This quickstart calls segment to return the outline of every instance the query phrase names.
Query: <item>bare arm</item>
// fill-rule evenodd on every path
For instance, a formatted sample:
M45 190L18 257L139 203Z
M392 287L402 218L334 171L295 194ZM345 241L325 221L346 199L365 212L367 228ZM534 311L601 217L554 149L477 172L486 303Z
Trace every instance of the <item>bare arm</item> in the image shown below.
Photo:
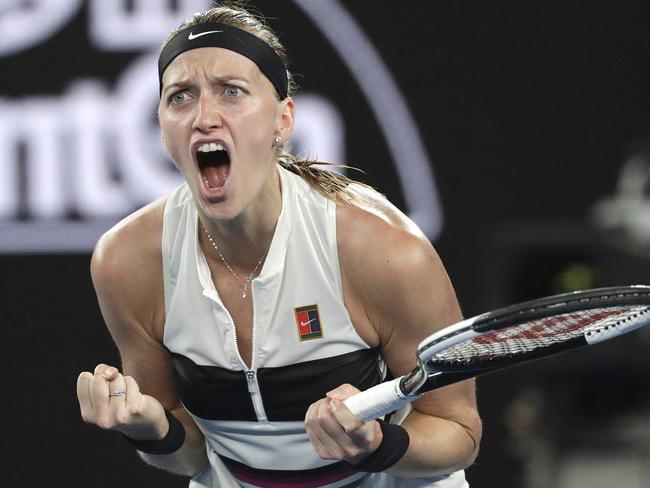
M202 434L180 403L173 379L173 371L170 353L163 345L164 307L162 277L161 238L163 201L159 201L132 215L101 238L96 247L91 263L91 272L102 314L120 353L124 376L116 368L103 364L98 365L93 373L84 372L79 376L77 388L82 416L85 421L106 429L116 430L136 440L156 440L164 438L170 426L164 414L164 407L183 423L186 433L184 444L177 452L164 455L139 454L149 464L180 474L194 475L208 464ZM117 389L126 389L126 396L108 396Z
M460 320L460 310L452 287L439 257L428 241L406 218L386 202L379 202L378 206L367 209L352 207L339 209L338 227L339 251L346 304L359 334L370 344L380 347L390 370L396 375L404 374L415 367L415 351L419 342L436 330ZM477 412L474 381L469 380L428 393L412 404L413 409L401 425L409 432L410 444L405 456L388 471L403 476L426 476L451 472L469 466L477 455L481 434L481 423ZM376 422L362 423L347 410L341 401L357 391L349 386L344 386L332 392L311 412L313 425L307 427L318 434L313 437L328 438L316 448L321 457L357 462L376 450L383 438ZM337 430L332 417L344 428Z
M436 253L429 245L408 240L401 243L400 252L383 256L386 263L374 262L369 273L374 274L379 266L391 278L382 282L367 295L365 308L369 319L378 332L382 351L390 369L396 375L405 374L415 366L415 351L419 342L434 331L458 321L461 317L456 297L442 265ZM423 475L449 472L469 466L476 456L481 433L481 427L477 412L474 381L470 380L428 393L412 404L413 409L403 423L410 435L410 445L405 457L389 471L403 475Z

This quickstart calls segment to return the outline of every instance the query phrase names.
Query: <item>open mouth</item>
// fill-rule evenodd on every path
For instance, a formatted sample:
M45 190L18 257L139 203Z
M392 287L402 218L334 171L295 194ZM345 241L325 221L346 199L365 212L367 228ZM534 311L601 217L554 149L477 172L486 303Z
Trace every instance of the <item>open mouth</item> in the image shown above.
M227 180L230 173L230 159L228 153L221 143L206 143L198 146L196 156L201 177L210 190L218 191L223 187Z

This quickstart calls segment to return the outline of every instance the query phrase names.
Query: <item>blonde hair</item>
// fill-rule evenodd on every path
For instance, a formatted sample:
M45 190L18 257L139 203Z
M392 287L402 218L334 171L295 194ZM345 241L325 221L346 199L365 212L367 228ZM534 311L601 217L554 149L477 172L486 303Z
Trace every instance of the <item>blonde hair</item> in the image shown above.
M180 30L206 23L220 23L240 29L254 35L263 41L275 51L283 64L287 74L289 96L295 94L298 88L293 75L288 68L289 62L286 50L260 13L246 7L244 1L221 1L208 10L197 12L174 29L163 43L161 50ZM277 163L286 169L304 178L315 190L338 203L350 203L361 198L359 193L349 186L353 184L368 188L369 186L337 173L322 168L315 165L325 165L337 168L346 168L357 169L345 165L321 162L307 158L300 158L292 154L286 145L276 146L276 157Z

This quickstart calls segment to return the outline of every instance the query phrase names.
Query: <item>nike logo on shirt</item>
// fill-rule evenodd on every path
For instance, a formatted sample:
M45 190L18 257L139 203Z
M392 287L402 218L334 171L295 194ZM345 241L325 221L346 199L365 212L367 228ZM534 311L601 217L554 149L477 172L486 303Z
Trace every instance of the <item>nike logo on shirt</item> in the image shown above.
M302 327L304 327L308 325L312 322L316 320L316 318L314 318L306 322L301 321L300 323Z

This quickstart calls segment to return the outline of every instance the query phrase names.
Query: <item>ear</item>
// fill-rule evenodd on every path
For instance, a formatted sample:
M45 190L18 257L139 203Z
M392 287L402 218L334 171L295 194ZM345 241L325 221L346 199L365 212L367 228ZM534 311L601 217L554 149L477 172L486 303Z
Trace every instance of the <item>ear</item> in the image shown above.
M280 136L283 141L287 141L289 138L292 132L294 124L296 110L295 103L291 97L288 97L279 102L276 123L276 135Z

